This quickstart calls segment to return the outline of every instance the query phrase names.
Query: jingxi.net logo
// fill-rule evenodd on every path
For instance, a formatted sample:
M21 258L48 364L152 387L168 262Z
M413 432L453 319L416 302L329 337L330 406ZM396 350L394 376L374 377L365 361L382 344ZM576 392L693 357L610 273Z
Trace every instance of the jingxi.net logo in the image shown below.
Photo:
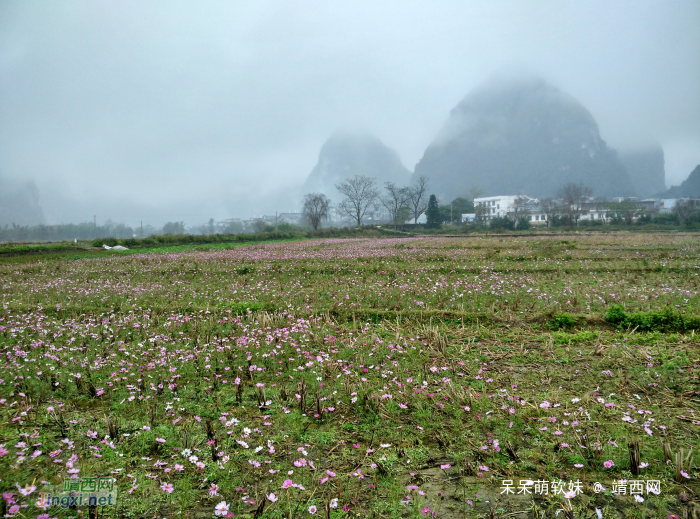
M71 507L90 506L112 506L116 504L118 490L115 478L91 477L66 479L62 485L48 486L41 491L35 505L43 510L56 505L64 509Z

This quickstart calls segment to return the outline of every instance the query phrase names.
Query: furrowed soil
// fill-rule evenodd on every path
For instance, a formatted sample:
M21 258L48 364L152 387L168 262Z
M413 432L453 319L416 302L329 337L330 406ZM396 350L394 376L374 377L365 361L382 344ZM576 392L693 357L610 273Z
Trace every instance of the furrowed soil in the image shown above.
M104 251L81 255L71 251L0 259L0 483L2 516L162 518L180 517L341 518L479 517L694 518L700 514L700 346L696 334L700 332L700 243L695 235L612 233L606 235L510 237L348 238L128 253ZM117 479L118 495L114 506L38 508L36 501L50 485L96 477Z

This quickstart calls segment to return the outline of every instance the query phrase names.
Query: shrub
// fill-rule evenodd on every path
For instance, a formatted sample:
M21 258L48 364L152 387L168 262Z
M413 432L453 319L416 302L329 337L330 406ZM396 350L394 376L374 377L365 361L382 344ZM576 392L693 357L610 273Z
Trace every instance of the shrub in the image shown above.
M621 329L634 329L645 332L659 331L664 332L693 330L700 329L700 318L691 316L685 316L672 310L668 307L660 311L655 311L631 313L627 313L621 305L611 305L605 316L606 321Z
M490 222L490 227L493 229L510 230L514 230L514 222L510 218L506 217L495 217Z
M517 225L517 229L520 230L529 230L531 227L529 216L520 216L518 220Z
M567 313L561 313L559 314L555 314L552 320L548 324L547 328L554 330L567 329L573 327L577 322L576 318Z

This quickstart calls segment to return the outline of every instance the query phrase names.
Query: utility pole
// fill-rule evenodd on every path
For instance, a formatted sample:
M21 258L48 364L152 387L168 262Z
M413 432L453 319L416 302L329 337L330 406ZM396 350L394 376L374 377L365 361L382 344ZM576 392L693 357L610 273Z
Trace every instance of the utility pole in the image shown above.
M96 226L96 215L94 215L94 238L92 239L97 239Z

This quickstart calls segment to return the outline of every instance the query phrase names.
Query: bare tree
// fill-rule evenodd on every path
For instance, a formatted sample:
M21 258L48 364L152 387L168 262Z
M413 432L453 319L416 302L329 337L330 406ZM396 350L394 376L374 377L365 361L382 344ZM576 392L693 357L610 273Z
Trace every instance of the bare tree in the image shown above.
M508 213L507 212L507 216L511 218L514 223L517 224L521 216L524 216L525 212L524 202L526 201L524 196L518 195L513 202L512 211Z
M584 210L584 204L588 198L592 193L592 189L580 183L568 183L561 188L558 195L563 199L564 205L563 209L569 218L569 222L570 228L573 228L573 224L578 222Z
M408 202L412 210L414 219L414 224L417 224L417 219L427 208L428 202L426 198L426 194L428 186L428 177L421 176L416 181L415 185L409 188L409 193Z
M304 204L302 212L303 216L308 220L314 230L318 230L324 217L327 217L330 201L324 194L318 193L310 193L304 196Z
M556 214L556 210L557 206L552 198L545 198L540 201L540 209L545 218L547 228L549 228L551 218Z
M360 226L365 215L372 202L378 197L378 191L376 187L375 179L360 175L356 175L352 178L335 185L336 188L345 198L338 207L340 213L356 223L356 225Z
M411 189L406 187L401 188L397 186L392 182L385 182L385 194L378 197L382 204L387 210L395 227L398 226L398 217L402 212L405 216L405 211L401 211L407 206L405 205L409 202Z
M679 223L682 225L688 225L691 221L693 214L697 212L699 208L697 202L693 200L680 198L676 202L672 210L679 218Z

